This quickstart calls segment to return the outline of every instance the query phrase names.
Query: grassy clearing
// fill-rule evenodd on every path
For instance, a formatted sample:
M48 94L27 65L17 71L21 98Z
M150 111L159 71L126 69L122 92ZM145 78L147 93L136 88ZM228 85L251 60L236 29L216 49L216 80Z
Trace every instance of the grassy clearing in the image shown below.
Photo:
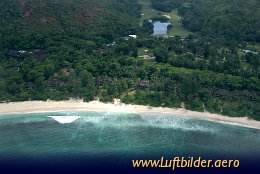
M182 21L182 17L179 16L177 11L176 9L174 10L170 13L167 14L172 17L171 18L170 20L173 26L173 27L170 31L169 29L169 34L172 36L176 35L183 36L187 36L192 33L190 32L183 27L182 23L181 19Z
M145 48L138 48L138 56L145 56L143 55L153 56L153 52L152 54L151 49ZM144 50L149 50L147 52Z
M138 55L141 56L148 54L147 53L146 51L145 53L146 48L138 48Z
M255 51L260 52L260 43L256 43L253 45L249 45L246 47L247 49Z
M140 21L141 22L146 19L148 19L158 15L158 14L163 15L168 15L172 18L170 19L169 19L173 26L173 28L169 30L169 34L167 35L172 36L178 35L181 36L187 36L192 33L190 32L184 28L181 21L182 19L182 17L178 15L177 11L176 9L171 12L172 13L161 12L156 10L152 7L151 2L150 0L139 0L139 2L142 6L142 15Z
M149 0L139 0L139 2L142 6L142 9L140 22L141 22L146 19L148 19L154 16L158 15L158 11L156 11L156 10L152 8L151 3L151 1Z
M237 50L239 57L241 57L245 55L245 53L243 52L239 49L238 48L238 52Z

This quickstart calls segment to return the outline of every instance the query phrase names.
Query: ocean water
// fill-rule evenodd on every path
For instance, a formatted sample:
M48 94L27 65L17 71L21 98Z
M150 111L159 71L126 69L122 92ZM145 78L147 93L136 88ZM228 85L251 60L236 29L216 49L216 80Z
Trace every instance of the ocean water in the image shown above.
M18 157L25 159L36 159L43 158L60 159L64 158L69 159L81 157L87 157L96 156L108 159L112 156L120 156L123 158L144 158L164 156L174 156L178 155L189 156L201 156L205 157L209 156L236 157L246 155L260 157L260 130L241 126L196 119L179 116L148 114L134 114L103 112L54 112L52 113L37 113L10 115L0 116L0 157L3 159L14 159ZM72 119L73 123L62 124L49 116L66 116L71 117L76 116L77 119Z

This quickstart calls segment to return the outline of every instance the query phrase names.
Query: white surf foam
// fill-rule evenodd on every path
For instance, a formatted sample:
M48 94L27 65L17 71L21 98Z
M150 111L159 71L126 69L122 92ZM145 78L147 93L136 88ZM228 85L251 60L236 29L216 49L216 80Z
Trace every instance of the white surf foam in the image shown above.
M67 124L72 123L77 120L81 118L80 116L46 116L53 119L59 123L62 124Z
M97 115L85 117L82 117L82 121L84 122L96 124L99 124L103 122L110 122L110 123L117 120L118 116L113 113L107 112L106 113L99 115L101 114Z
M228 125L237 126L246 128L259 129L259 128L252 126L245 125L240 123L235 123L224 121L212 121L215 122L220 123Z
M203 125L196 122L190 121L191 119L187 117L176 117L162 116L152 117L146 116L141 117L147 122L149 126L156 127L167 128L180 129L186 131L193 131L212 132L216 132L216 130L214 128Z

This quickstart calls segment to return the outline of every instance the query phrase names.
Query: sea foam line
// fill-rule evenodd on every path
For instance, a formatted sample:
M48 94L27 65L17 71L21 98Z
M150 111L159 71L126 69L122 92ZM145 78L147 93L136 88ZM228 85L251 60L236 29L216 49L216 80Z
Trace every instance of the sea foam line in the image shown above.
M80 116L47 116L48 118L52 118L56 121L61 124L67 124L72 123L81 118Z

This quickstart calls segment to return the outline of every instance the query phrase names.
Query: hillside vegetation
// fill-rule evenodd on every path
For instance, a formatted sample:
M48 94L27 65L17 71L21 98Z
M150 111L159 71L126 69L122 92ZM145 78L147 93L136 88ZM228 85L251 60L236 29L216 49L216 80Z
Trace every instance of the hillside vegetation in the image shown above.
M131 1L113 0L111 1L77 0L9 0L0 2L0 9L1 7L0 17L1 49L22 49L43 48L50 44L52 39L54 42L59 39L66 39L66 37L78 38L90 40L100 40L103 42L109 42L119 36L126 36L134 32L138 24L137 19L140 15L139 11L140 7L136 1Z
M184 106L189 110L204 111L232 116L248 116L255 119L260 120L260 67L259 40L259 2L255 0L244 1L240 0L159 0L99 0L8 0L0 2L0 101L50 100L65 100L71 98L83 98L85 102L97 99L104 102L111 102L115 98L119 98L126 103L166 107L179 107ZM148 19L155 16L171 15L172 28L168 36L152 36L153 26ZM138 37L129 37L130 34ZM175 26L178 30L173 32Z

